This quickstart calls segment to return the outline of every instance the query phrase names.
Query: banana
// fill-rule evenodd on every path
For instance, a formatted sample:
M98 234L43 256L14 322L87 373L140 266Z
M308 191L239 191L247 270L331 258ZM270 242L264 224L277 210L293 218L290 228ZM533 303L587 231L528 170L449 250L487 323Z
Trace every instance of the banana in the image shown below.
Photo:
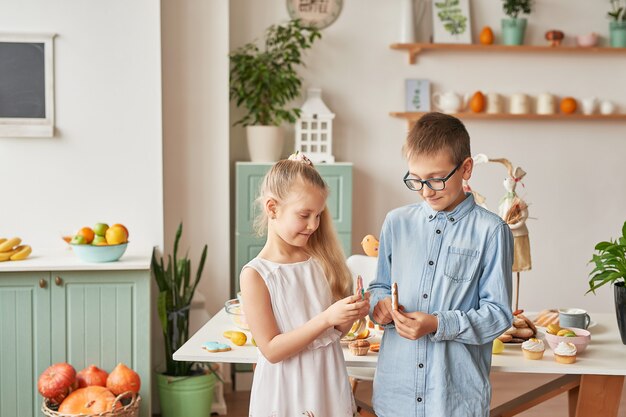
M25 259L31 254L32 250L31 246L27 245L20 245L22 246L18 246L15 250L15 252L11 257L10 255L10 260L15 261L17 261Z
M12 250L10 251L4 252L0 252L0 262L8 261L12 255L13 256L17 251L16 250Z
M0 253L5 252L12 251L13 248L21 243L21 239L19 237L15 237L10 239L9 239L2 243L0 243Z
M0 244L4 243L4 241L5 243L7 239L3 238L0 238Z

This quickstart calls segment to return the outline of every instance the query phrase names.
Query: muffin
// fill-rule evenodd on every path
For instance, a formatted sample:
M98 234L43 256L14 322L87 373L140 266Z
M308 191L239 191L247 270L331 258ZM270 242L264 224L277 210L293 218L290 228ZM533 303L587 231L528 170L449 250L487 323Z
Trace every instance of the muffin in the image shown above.
M366 355L370 347L370 342L366 340L357 340L350 342L348 346L351 353L356 356L362 356Z
M563 364L573 364L576 360L577 349L575 345L571 343L560 342L554 351L554 356L556 361Z
M523 354L526 359L537 360L542 359L545 349L543 341L536 338L531 338L524 342L523 342L521 346Z

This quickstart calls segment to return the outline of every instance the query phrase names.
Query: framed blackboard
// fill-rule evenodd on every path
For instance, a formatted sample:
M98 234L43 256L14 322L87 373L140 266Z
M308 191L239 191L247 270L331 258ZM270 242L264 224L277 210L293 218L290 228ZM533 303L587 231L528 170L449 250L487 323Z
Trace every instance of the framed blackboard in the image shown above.
M54 35L32 35L4 34L0 33L0 137L54 137L54 58L53 43Z

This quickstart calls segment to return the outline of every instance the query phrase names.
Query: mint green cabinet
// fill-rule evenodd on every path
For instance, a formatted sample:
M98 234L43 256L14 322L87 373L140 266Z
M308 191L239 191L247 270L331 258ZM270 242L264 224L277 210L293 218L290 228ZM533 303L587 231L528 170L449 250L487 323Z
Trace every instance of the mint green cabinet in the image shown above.
M73 365L78 371L89 365L94 364L110 372L121 361L138 372L142 381L141 395L142 401L140 416L149 417L151 375L150 366L150 270L90 271L14 272L0 273L0 417L17 416L23 417L38 416L42 398L37 391L37 380L40 373L52 363L67 362Z
M265 237L258 237L255 232L253 226L257 208L255 203L263 177L273 164L265 163L237 162L236 166L235 225L235 263L232 287L235 294L239 288L239 274L243 266L257 255L265 243ZM317 164L316 168L320 173L329 186L330 192L327 203L333 222L343 246L344 253L348 255L351 253L352 213L352 163L333 163L331 164Z

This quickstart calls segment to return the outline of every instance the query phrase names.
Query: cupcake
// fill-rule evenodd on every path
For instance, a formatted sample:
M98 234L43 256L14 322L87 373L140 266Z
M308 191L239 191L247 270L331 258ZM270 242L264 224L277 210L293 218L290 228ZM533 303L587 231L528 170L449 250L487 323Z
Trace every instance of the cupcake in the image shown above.
M531 338L524 342L523 342L521 346L523 354L526 359L537 360L542 359L545 349L543 341L536 338Z
M348 346L351 353L356 356L362 356L366 355L370 347L370 342L366 340L357 340L350 342Z
M575 362L576 358L577 350L575 345L571 343L560 342L554 351L554 356L556 361L563 364L571 364Z

